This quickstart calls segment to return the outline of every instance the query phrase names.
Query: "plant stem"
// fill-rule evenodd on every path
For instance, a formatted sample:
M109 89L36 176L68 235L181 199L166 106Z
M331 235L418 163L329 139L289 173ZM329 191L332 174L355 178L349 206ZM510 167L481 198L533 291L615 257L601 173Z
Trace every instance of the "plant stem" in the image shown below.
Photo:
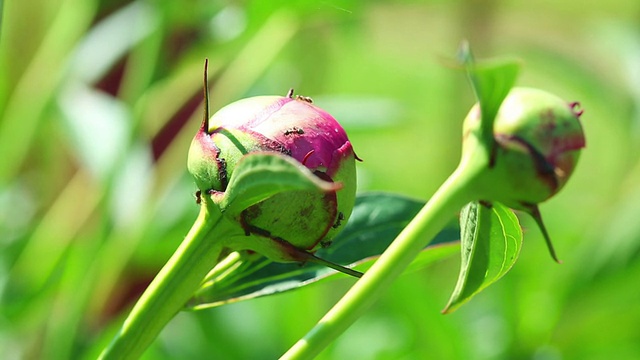
M136 304L112 342L101 354L100 359L138 359L159 334L164 327L183 307L200 285L206 275L216 264L223 247L223 240L229 232L229 227L216 206L207 201L203 201L199 215L191 229L180 246L148 287Z
M481 166L466 166L473 164L483 164L483 162L473 162L463 161L460 165L415 217L367 272L319 322L316 326L283 355L281 359L312 359L362 315L402 272L420 252L448 222L455 212L468 202L474 200L473 183L482 170Z

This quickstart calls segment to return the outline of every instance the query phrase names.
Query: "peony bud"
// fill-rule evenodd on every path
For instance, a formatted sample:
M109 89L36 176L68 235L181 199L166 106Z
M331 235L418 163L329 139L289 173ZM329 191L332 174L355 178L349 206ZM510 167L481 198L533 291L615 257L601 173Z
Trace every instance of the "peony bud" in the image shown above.
M203 194L224 192L239 160L248 153L270 151L290 156L323 180L343 184L340 190L327 193L304 191L289 192L278 194L246 209L237 220L243 228L246 234L257 235L260 241L247 241L243 246L278 260L291 260L286 254L281 254L283 241L294 246L298 250L312 251L322 244L328 243L350 216L355 200L356 183L355 156L352 146L344 130L334 118L323 110L313 105L311 99L299 96L294 98L291 90L287 97L273 96L260 96L240 100L224 107L211 117L210 121L205 121L193 140L189 153L188 168Z
M582 112L576 110L578 103L569 103L545 91L528 88L513 88L503 102L493 124L495 143L492 148L488 172L482 183L482 192L487 194L487 200L499 201L513 208L528 208L549 198L558 192L565 184L576 166L581 149L585 146L585 138L579 118ZM476 104L467 117L464 126L465 138L480 128L480 109Z

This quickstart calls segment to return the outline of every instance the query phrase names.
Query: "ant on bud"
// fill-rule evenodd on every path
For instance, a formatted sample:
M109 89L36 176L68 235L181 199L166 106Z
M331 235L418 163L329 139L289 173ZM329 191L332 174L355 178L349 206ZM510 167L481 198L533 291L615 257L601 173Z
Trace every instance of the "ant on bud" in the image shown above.
M297 100L306 102L311 104L313 103L313 99L309 97L300 95L296 95L294 98L294 89L292 88L291 87L287 93L286 97L289 98Z
M284 132L284 135L300 134L300 135L304 134L304 130L302 128L296 127L292 127L294 128L289 129Z

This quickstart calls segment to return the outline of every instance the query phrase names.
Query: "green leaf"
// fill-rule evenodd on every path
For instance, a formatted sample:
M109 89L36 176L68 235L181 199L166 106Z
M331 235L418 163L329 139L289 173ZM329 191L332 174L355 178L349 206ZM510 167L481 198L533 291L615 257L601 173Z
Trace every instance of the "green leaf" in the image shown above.
M341 186L341 184L324 181L317 177L308 169L290 157L272 152L258 152L245 155L237 164L220 205L225 215L235 217L247 208L276 194L289 191L304 190L316 190L320 192L337 191Z
M468 44L464 43L461 48L458 55L459 61L463 63L467 72L472 87L480 105L482 121L482 130L485 135L493 140L493 124L501 104L511 89L514 85L520 69L520 64L518 60L506 58L487 60L476 62L469 48Z
M292 263L276 263L256 254L234 253L209 275L203 285L188 305L189 308L200 309L277 293L298 288L313 283L336 273L335 270L313 263L307 263L303 265ZM367 193L358 195L354 209L349 221L342 232L337 235L331 245L316 252L317 257L336 263L350 266L357 265L360 270L368 267L387 247L423 206L423 202L388 193ZM459 227L453 222L443 230L439 234L414 263L424 266L458 251Z
M450 313L469 300L476 294L497 281L509 271L517 259L520 251L523 237L520 225L517 218L510 209L498 203L489 206L483 205L478 202L472 202L463 208L460 216L462 257L460 274L456 286L448 303L443 312Z

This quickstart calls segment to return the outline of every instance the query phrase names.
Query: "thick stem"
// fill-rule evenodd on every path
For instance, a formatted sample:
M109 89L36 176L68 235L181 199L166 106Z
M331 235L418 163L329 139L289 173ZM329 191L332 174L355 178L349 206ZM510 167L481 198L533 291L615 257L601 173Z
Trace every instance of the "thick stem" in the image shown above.
M216 264L223 247L223 240L229 233L229 228L218 209L207 201L203 201L200 213L191 229L180 246L148 287L136 304L112 342L101 354L100 359L136 359L140 357L165 326L183 307L200 285L207 274Z
M364 275L303 339L299 340L281 359L312 359L361 316L390 285L445 225L460 208L468 202L474 200L473 183L483 167L471 166L468 161L464 161L447 180L368 271ZM482 164L480 160L471 164Z

